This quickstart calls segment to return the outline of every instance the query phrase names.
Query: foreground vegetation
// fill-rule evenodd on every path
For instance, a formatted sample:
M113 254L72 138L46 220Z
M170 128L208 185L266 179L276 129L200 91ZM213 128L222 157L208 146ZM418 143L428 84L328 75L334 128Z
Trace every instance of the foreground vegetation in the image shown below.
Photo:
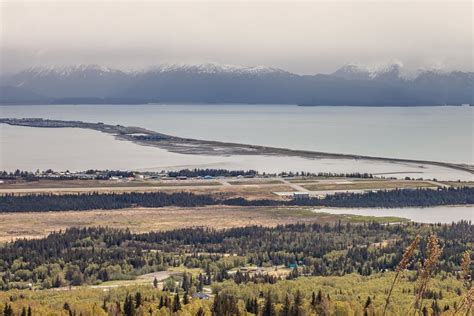
M292 200L273 200L269 199L249 200L241 197L224 199L208 194L196 194L185 192L181 192L169 194L163 192L133 193L112 193L108 194L90 193L57 195L53 194L37 194L23 195L7 194L0 197L0 212L35 212L75 210L110 209L118 209L136 207L161 207L170 206L191 207L211 205L267 206L291 206L295 205L306 206L351 207L396 207L450 205L459 205L474 204L474 188L467 187L459 188L413 189L381 191L362 193L341 193L333 195L329 195L324 198L312 198Z
M292 280L283 280L274 284L266 283L249 283L237 285L232 281L226 281L212 286L213 294L209 300L196 298L197 288L194 284L186 292L183 288L183 278L175 278L179 285L174 289L163 290L155 287L151 284L147 285L112 288L108 290L80 287L58 291L48 290L37 291L23 290L12 290L0 293L0 311L8 304L17 316L24 310L31 309L33 315L82 315L86 316L115 315L288 315L382 315L388 290L395 274L391 272L365 276L353 274L343 276L313 277L302 277ZM462 296L465 292L462 281L452 276L441 274L431 280L430 292L425 297L426 315L452 315L460 307ZM414 299L415 273L407 272L396 287L387 315L403 315L412 310L410 306ZM233 303L233 308L226 313L221 310L226 303ZM180 304L174 304L177 296ZM270 300L270 313L267 312ZM130 309L130 298L133 304ZM464 316L465 312L457 313Z
M473 272L470 252L474 243L474 225L464 221L449 225L434 225L410 224L382 225L377 223L324 225L316 224L301 224L278 226L273 228L256 226L220 230L197 228L139 234L102 227L81 229L72 228L38 240L18 240L0 247L0 273L1 279L0 306L4 316L23 315L235 315L293 316L314 315L400 315L408 313L422 315L468 315L474 299L471 276ZM154 271L168 271L168 278L162 283L156 279L143 282L126 281Z
M154 271L159 271L182 265L189 269L198 268L206 272L206 283L236 278L227 271L244 265L267 266L289 266L295 268L294 275L343 275L353 273L366 275L395 268L403 255L403 250L417 234L427 235L434 232L438 235L444 248L440 265L442 271L453 273L460 264L462 253L472 247L474 242L474 226L467 222L463 221L450 225L424 225L420 224L386 225L376 223L323 225L317 224L300 224L271 227L252 226L220 230L205 228L193 228L138 234L134 234L127 230L119 230L102 227L90 228L72 228L62 232L53 233L44 239L32 240L19 240L6 244L0 248L0 271L2 278L0 285L4 290L17 287L28 287L31 282L35 288L49 288L70 285L95 284L116 279L123 279ZM414 255L415 260L424 256L422 251Z

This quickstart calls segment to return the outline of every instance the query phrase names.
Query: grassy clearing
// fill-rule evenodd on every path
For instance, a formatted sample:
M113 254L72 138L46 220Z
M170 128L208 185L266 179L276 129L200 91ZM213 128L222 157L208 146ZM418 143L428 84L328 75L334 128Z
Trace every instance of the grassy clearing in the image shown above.
M370 190L385 189L408 188L422 188L437 187L430 182L420 181L382 181L355 181L352 183L322 183L307 185L303 185L304 188L310 191L339 190Z
M170 230L178 228L203 226L201 227L227 228L254 225L272 226L302 222L309 223L314 222L323 223L327 222L331 223L339 220L355 222L363 222L374 221L383 223L404 221L396 217L368 217L352 215L336 215L312 211L312 208L292 207L251 207L229 206L209 206L193 208L176 208L172 207L160 208L138 208L114 210L75 211L35 213L0 213L0 243L22 238L41 238L54 231L64 230L69 227L81 227L104 226L123 229L128 228L133 232L144 232Z
M298 208L252 207L226 206L209 206L193 208L176 208L172 207L160 208L138 208L114 210L75 211L35 213L0 213L0 242L6 242L13 239L26 238L41 238L53 231L64 230L69 227L107 226L113 228L129 228L134 232L144 232L176 229L177 228L203 226L201 227L227 228L254 225L273 226L301 222L334 222L338 216L331 215L319 216L308 210Z
M474 187L474 181L442 181L441 183L449 186L456 187Z
M283 182L279 180L268 180L262 179L260 180L254 180L228 181L229 184L234 185L261 185L278 184L282 184Z
M347 222L356 223L367 223L374 222L382 224L395 223L401 223L410 222L410 220L405 218L393 216L369 216L349 214L341 214L337 215L339 219ZM314 213L319 214L323 214L332 215L329 213L325 213L323 209L318 209L318 212L311 211Z
M343 217L348 221L356 223L362 223L375 222L383 224L390 223L397 223L408 222L411 220L404 218L392 216L384 216L382 217L370 216L354 215L348 214L346 215L340 215Z

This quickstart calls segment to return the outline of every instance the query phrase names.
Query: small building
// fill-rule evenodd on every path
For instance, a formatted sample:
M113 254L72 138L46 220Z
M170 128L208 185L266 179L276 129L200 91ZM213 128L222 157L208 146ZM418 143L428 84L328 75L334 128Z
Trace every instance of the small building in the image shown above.
M294 192L293 195L293 199L297 200L308 199L309 199L310 196L308 192Z
M208 300L210 299L210 295L207 294L202 292L198 292L193 294L193 298L197 298L203 300Z

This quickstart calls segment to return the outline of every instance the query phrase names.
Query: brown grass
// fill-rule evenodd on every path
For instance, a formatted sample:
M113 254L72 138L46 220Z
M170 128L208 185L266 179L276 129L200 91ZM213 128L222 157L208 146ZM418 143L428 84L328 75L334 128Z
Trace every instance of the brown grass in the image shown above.
M277 184L281 184L284 183L280 180L275 179L271 180L259 179L261 180L258 179L254 180L244 180L228 181L229 184L234 185L262 185Z
M441 183L449 186L456 187L474 187L474 181L459 181L461 182L455 181L442 181Z
M183 182L182 185L178 183L174 186L170 182L168 186L148 186L144 187L138 186L102 186L80 187L69 186L59 187L53 187L39 186L6 188L5 185L0 185L0 195L9 193L20 194L35 194L46 193L61 194L88 193L92 192L105 193L144 192L174 192L178 191L183 192L190 192L198 194L212 194L217 196L232 197L244 197L248 199L254 199L267 198L278 199L279 197L272 192L289 191L293 190L287 185L283 184L247 186L241 186L223 185L219 184L215 185L211 182L202 182L198 185L193 185Z
M304 188L310 191L337 190L362 190L366 189L370 190L383 189L410 188L420 188L435 187L437 186L429 182L419 181L405 181L401 180L397 181L393 180L389 181L375 181L371 180L369 181L355 181L352 183L321 183L309 185L303 185Z
M334 222L338 217L334 215L324 214L301 210L300 208L250 207L224 206L209 206L194 208L141 208L113 210L74 211L34 213L6 213L0 214L0 243L21 238L41 238L53 231L58 231L74 226L84 227L93 226L107 226L115 228L129 228L134 232L145 232L159 230L169 230L177 228L202 226L218 228L227 228L252 225L275 226L279 224L286 224L302 222Z
M4 184L0 184L0 189L30 189L53 188L88 188L115 187L119 188L124 187L157 187L180 186L199 186L222 185L219 181L199 180L135 180L131 181L99 180L56 180L40 179L42 180L28 181L11 181L7 180Z
M413 307L421 312L423 296L428 289L429 282L436 267L438 263L439 258L442 252L442 249L439 244L439 240L437 236L433 234L428 237L427 250L426 258L424 260L419 270L418 279L418 286L416 292L415 299Z
M383 314L385 316L390 300L393 290L398 278L402 272L406 269L412 260L413 255L417 248L421 238L418 234L413 242L406 248L403 255L401 260L397 266L396 269L396 273L390 289L386 299Z

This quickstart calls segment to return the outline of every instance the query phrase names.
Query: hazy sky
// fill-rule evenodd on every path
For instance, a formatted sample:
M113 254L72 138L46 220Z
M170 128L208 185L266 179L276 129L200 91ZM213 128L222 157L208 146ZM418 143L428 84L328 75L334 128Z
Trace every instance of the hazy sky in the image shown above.
M300 73L330 73L345 63L359 63L365 65L376 65L400 60L408 69L431 67L473 71L473 1L380 1L314 1L310 2L280 1L217 1L212 2L156 1L41 1L1 0L1 67L8 72L35 65L98 64L121 68L137 68L162 63L190 63L213 62L240 65L264 65L278 67Z

